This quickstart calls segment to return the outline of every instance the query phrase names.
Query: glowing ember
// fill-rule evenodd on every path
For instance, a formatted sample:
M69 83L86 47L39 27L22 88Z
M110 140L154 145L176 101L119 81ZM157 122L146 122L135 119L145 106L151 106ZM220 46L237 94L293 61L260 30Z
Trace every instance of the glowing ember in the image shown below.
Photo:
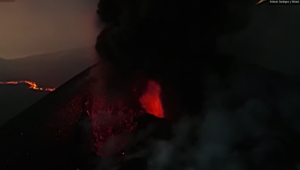
M126 100L127 101L116 101L112 102L107 100L106 96L99 95L90 93L89 104L87 112L91 119L93 138L93 150L99 155L105 157L120 152L120 151L126 143L128 139L128 135L136 128L138 122L136 118L147 112L157 117L162 118L164 117L163 110L160 97L161 89L159 84L154 81L148 81L148 87L141 98L138 100L130 102Z
M123 103L107 103L105 97L94 96L93 101L92 108L90 113L92 124L94 139L94 145L97 154L105 157L117 152L123 147L127 140L125 136L134 130L137 124L137 123L134 119L135 117L140 115L143 113L141 108L136 108L134 109L129 107ZM110 139L111 141L107 141Z
M49 91L51 92L55 90L55 88L44 88L37 86L37 84L35 82L23 80L24 81L14 81L0 82L0 85L13 85L22 84L26 84L30 87L28 88L36 91Z
M164 116L163 109L160 97L161 90L160 85L156 82L151 80L147 82L149 83L145 92L140 99L139 99L142 106L146 111L148 113L160 118L163 118Z

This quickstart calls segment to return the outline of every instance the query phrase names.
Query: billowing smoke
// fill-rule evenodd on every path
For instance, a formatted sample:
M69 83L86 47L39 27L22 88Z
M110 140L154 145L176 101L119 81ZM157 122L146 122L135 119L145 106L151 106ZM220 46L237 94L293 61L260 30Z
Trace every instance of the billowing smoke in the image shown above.
M238 32L222 36L219 40L219 47L225 52L238 57L271 69L290 74L299 75L299 57L300 52L296 45L300 36L298 31L300 27L297 21L300 19L300 10L295 6L274 6L266 4L265 5L253 6L251 8L251 20L246 28Z
M147 83L150 79L156 82L161 86L162 99L164 102L165 117L174 117L180 116L182 109L190 113L199 109L199 105L204 99L202 87L207 69L224 74L230 69L230 65L233 60L231 56L225 56L217 54L219 51L216 46L217 39L222 35L238 31L245 27L249 19L248 14L249 13L248 6L253 2L247 1L242 3L238 1L224 1L210 2L202 1L200 2L188 1L183 4L178 1L170 2L167 0L162 1L152 0L130 1L126 2L115 0L101 0L98 6L98 11L101 21L105 23L105 27L97 39L96 48L102 60L102 64L109 68L109 72L103 70L98 73L105 76L101 79L101 83L98 88L103 90L114 98L128 98L134 87L139 98L147 88ZM204 13L205 9L210 9ZM178 108L174 108L177 104Z
M255 169L297 169L300 159L298 143L300 142L298 121L299 123L299 89L296 83L271 72L260 70L256 71L246 66L237 73L231 73L227 80L229 87L222 86L219 77L215 75L211 75L209 79L205 81L206 85L204 89L207 97L203 109L199 109L197 115L182 117L179 122L169 125L165 125L172 127L171 134L172 137L163 139L150 134L155 131L154 124L152 124L145 130L138 132L136 136L131 136L132 140L137 140L134 143L144 142L144 146L130 146L136 149L125 148L125 153L121 167L141 169L145 166L150 170L176 169L180 170L185 169L196 169L212 170L225 169L232 170ZM158 131L164 131L166 127L160 127ZM144 165L138 164L143 160L145 161Z
M226 169L230 170L263 169L297 169L300 156L298 146L300 140L298 123L299 83L283 75L243 62L235 56L224 55L215 42L225 35L237 34L248 26L250 17L250 6L256 3L251 1L188 1L148 0L132 1L100 0L98 12L106 27L98 37L96 48L105 66L109 66L109 74L104 73L103 69L96 74L100 80L99 86L100 91L113 96L111 99L126 100L137 81L141 80L140 89L142 94L146 87L144 81L149 79L157 81L161 85L162 93L161 97L164 107L164 120L149 121L150 127L126 136L131 143L123 148L124 155L121 159L120 168L159 170L177 169L192 170L211 170ZM250 55L252 51L248 49L238 49ZM108 161L100 169L108 165Z
M231 80L231 88L215 89L209 93L206 107L200 113L205 114L205 118L190 117L182 120L174 126L173 132L176 136L170 140L155 140L150 146L151 156L147 158L149 170L176 169L198 169L207 170L212 169L216 170L221 169L235 170L252 169L297 169L299 165L299 151L298 147L299 137L299 126L294 122L299 122L299 115L298 111L299 95L296 89L285 89L278 84L280 83L273 80L263 82L258 78L244 78L252 75L250 74L243 74L243 78L233 74L233 80ZM263 74L261 78L268 79L273 76L268 74ZM244 89L240 89L236 86L241 86L243 84ZM275 79L285 81L277 76ZM234 103L235 107L229 108ZM270 87L273 91L269 93ZM220 81L216 83L220 86ZM252 92L261 92L256 94Z

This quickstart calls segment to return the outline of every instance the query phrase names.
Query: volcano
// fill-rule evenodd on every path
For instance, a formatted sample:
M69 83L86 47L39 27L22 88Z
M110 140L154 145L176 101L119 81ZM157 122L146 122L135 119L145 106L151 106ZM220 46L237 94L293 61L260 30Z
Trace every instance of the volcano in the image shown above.
M88 74L94 66L84 71L55 90L23 112L2 126L0 130L1 148L0 156L1 158L0 167L7 170L22 169L40 170L41 169L61 169L65 170L82 169L89 169L93 168L91 161L96 158L106 157L114 155L122 155L122 149L126 144L125 138L115 145L109 154L105 152L106 148L105 143L108 138L122 134L134 133L136 129L144 129L148 123L152 123L156 122L161 124L162 111L161 104L159 100L158 85L151 81L149 83L149 88L140 100L142 106L137 99L133 104L113 104L105 102L105 97L91 94L90 86L94 82ZM153 115L144 113L147 111L153 112ZM118 117L113 121L109 120L114 117Z
M95 67L93 66L78 75L54 91L10 121L1 127L0 132L1 145L0 152L1 161L0 168L6 170L27 169L36 170L45 169L72 170L76 169L91 170L95 168L94 164L100 159L106 161L109 157L119 158L113 163L119 166L119 170L132 169L146 169L147 165L147 158L142 156L130 158L125 157L145 148L149 140L157 139L169 141L173 136L174 129L172 129L174 122L166 119L162 119L162 112L164 111L162 107L159 94L160 91L159 84L149 80L146 91L139 100L133 101L130 105L128 102L115 104L107 102L104 96L92 94L90 88L94 81L89 75L90 71ZM237 76L249 75L247 71L252 70L253 74L258 75L264 75L270 79L270 86L276 84L280 86L282 82L290 87L298 87L299 84L284 76L252 65L245 65L241 68L236 68L241 71ZM106 144L113 141L113 137L119 137L125 134L125 137L114 144L113 148ZM241 144L240 151L250 146L252 141L247 141ZM133 141L128 142L128 136L135 136ZM107 148L110 148L110 153L107 153ZM153 127L149 132L149 125ZM293 141L284 137L289 142ZM294 141L299 141L298 137ZM297 145L292 142L293 146ZM148 114L145 112L153 112ZM119 118L111 120L116 117ZM137 137L141 139L134 139Z

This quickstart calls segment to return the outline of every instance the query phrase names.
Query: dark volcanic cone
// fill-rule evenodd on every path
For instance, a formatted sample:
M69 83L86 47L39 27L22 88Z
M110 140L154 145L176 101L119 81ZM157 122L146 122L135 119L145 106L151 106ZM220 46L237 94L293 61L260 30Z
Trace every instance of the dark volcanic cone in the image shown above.
M27 169L35 170L68 169L76 169L84 160L78 160L79 154L85 154L82 152L79 153L80 147L85 144L80 143L80 136L77 132L78 122L83 113L82 103L85 102L85 96L89 93L89 88L88 74L90 69L86 70L66 83L53 92L48 95L1 127L0 132L0 139L1 143L0 148L0 156L1 160L0 165L0 169L6 170Z
M1 141L0 152L1 160L0 165L1 169L13 170L18 169L29 169L33 170L48 169L61 169L65 170L84 169L88 170L95 168L92 166L98 163L94 161L97 157L98 149L103 149L107 151L108 155L102 154L109 157L110 153L119 155L123 152L129 152L144 144L146 139L155 136L156 138L163 139L170 134L170 123L165 119L161 119L143 112L138 100L124 103L123 107L118 108L119 105L115 105L104 100L106 105L96 100L100 97L100 101L106 97L91 93L91 85L95 82L89 78L90 68L83 72L60 87L7 123L0 130L0 137ZM109 145L109 138L115 135L121 135L125 134L130 136L122 139L122 145L115 144L111 151ZM144 131L147 132L141 136L139 133ZM149 126L154 128L148 131ZM138 112L133 112L135 108ZM119 114L121 110L123 114Z

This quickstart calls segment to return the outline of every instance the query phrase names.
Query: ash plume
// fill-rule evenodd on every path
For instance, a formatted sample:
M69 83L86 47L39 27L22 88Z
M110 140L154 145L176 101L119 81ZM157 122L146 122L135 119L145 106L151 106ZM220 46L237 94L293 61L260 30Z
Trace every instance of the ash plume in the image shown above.
M250 20L250 7L256 2L231 0L223 1L171 1L145 0L135 1L101 0L98 6L98 13L101 20L106 26L97 39L96 48L105 66L110 67L108 72L100 71L94 75L101 80L97 89L111 96L112 100L124 100L129 98L133 86L140 81L138 88L142 93L145 89L145 80L150 79L157 81L162 88L162 98L165 118L161 124L149 121L150 127L127 136L131 140L129 145L123 148L125 154L119 164L119 169L179 170L211 170L226 169L230 170L271 169L298 169L300 158L298 144L300 140L298 123L299 119L299 83L285 75L259 67L245 62L235 56L225 55L217 46L217 42L222 36L238 33L247 27ZM160 135L153 135L164 130Z
M219 72L222 67L228 67L231 61L231 56L225 56L217 55L216 42L217 38L221 35L237 31L245 27L249 19L248 15L248 4L252 4L249 0L242 3L238 1L216 1L212 2L206 1L187 1L183 3L180 1L169 1L147 0L122 2L117 0L101 0L98 6L98 14L106 26L97 39L96 49L102 60L110 65L112 71L110 76L106 80L106 87L110 87L112 94L117 90L119 95L123 93L127 94L137 79L152 79L159 82L164 90L163 93L177 93L178 95L175 100L189 108L194 109L201 99L202 73L205 67L210 67L214 70ZM198 95L198 100L195 100L192 107L188 102L188 98L194 98ZM139 91L143 91L146 87L145 83L141 80ZM168 88L169 84L175 85L173 88ZM184 92L178 89L185 89Z

